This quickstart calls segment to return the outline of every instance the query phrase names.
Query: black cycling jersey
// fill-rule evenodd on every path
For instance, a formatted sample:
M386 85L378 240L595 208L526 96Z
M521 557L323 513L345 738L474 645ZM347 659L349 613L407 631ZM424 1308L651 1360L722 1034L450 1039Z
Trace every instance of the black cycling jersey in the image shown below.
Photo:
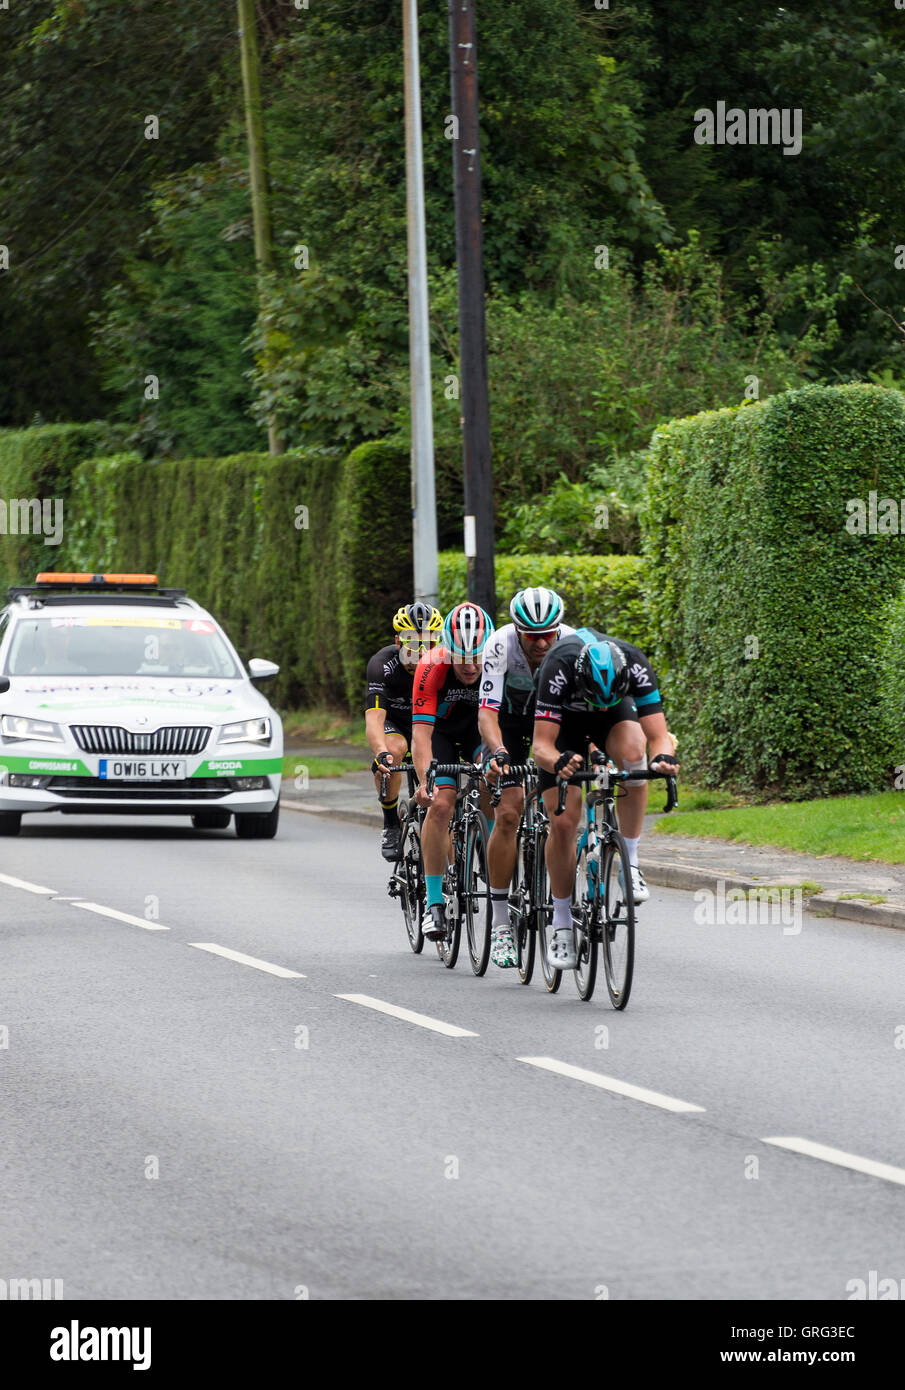
M372 656L367 667L366 709L386 709L391 716L398 715L410 724L412 713L412 694L414 671L406 669L400 658L400 650L393 644L383 648Z
M535 718L562 722L564 712L587 712L595 709L577 694L574 675L575 661L583 646L589 642L610 641L621 650L629 667L630 679L627 697L632 699L640 716L662 711L662 703L656 675L644 653L636 646L591 628L580 628L573 635L561 639L548 653L536 675L536 691Z

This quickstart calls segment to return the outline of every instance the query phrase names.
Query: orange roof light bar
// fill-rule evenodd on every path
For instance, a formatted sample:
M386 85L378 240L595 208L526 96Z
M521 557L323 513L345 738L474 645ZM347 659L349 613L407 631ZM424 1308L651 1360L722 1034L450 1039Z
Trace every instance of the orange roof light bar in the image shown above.
M36 580L36 584L95 584L100 587L106 584L119 585L159 586L158 576L151 574L120 574L110 573L102 574L43 572L38 574Z

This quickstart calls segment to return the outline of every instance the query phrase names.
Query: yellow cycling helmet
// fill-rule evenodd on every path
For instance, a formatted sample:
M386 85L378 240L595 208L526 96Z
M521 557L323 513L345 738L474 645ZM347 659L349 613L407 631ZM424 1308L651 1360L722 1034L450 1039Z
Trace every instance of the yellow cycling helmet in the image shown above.
M393 618L393 628L396 633L409 632L438 631L442 628L443 620L442 615L438 609L422 601L418 601L412 604L400 607Z

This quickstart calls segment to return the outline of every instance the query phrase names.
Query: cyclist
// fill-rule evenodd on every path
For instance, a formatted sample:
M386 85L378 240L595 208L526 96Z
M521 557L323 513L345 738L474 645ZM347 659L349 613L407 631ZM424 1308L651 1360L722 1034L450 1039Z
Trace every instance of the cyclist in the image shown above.
M534 675L555 643L575 631L561 622L565 606L560 596L548 587L534 587L518 590L510 604L511 623L497 630L485 649L478 723L491 773L500 774L501 798L496 808L488 852L493 914L491 960L502 969L517 965L517 954L509 917L508 898L516 857L516 834L524 806L523 779L509 772L505 765L525 763L533 736Z
M604 751L622 770L639 771L646 767L649 747L652 769L671 773L679 770L662 705L657 677L641 649L591 628L581 628L552 648L538 672L533 745L534 758L542 770L539 783L551 816L546 855L554 909L549 964L559 969L575 968L576 956L570 904L576 869L576 837L581 808L580 787L569 788L564 813L556 817L556 774L567 779L581 768L585 750ZM647 799L647 781L624 783L626 795L620 799L618 821L629 855L635 903L649 899L649 893L638 865L638 847Z
M417 601L399 609L393 617L394 642L375 653L368 663L365 720L368 741L374 755L372 770L384 821L381 849L384 858L393 863L398 853L400 838L398 803L401 775L398 771L388 779L385 801L379 799L382 771L400 763L411 743L412 731L412 689L415 670L421 655L437 641L443 618L438 609L424 602Z
M421 830L421 846L426 888L426 910L422 930L427 939L436 941L446 936L445 911L442 886L447 857L449 823L455 806L456 786L454 777L437 776L433 793L429 796L424 782L432 758L442 763L478 760L481 742L477 718L482 653L495 628L488 614L476 604L465 602L453 608L442 624L441 644L418 663L413 690L413 759L419 780L415 801L428 810Z

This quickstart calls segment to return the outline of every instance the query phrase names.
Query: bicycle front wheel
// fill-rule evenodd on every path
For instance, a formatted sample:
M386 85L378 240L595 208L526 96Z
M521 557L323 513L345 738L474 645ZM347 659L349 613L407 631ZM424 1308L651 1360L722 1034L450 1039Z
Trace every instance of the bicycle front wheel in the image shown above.
M634 960L635 914L630 866L627 848L621 835L614 832L603 853L602 870L602 917L601 926L605 976L611 1003L616 1010L623 1010L628 1002L632 985Z
M424 942L421 925L425 910L425 898L417 820L407 817L403 824L399 854L395 869L408 941L414 954L422 953Z
M529 984L533 976L536 948L536 924L533 901L533 892L535 885L535 876L533 858L533 846L522 829L519 833L514 889L513 894L516 906L515 934L516 938L518 978L523 985Z
M471 820L467 833L465 856L465 877L464 912L468 952L473 973L479 977L484 975L488 967L491 944L491 903L489 873L487 861L489 826L484 814L478 811Z
M577 962L574 974L577 991L581 1000L588 1001L593 995L597 975L598 953L597 924L600 918L600 889L598 877L599 860L594 856L588 857L587 838L583 835L579 842L577 857L574 899L574 909L580 923L575 930Z
M562 971L550 966L548 962L548 939L551 934L552 912L552 900L544 852L546 836L538 839L535 863L535 887L533 903L535 915L538 950L540 958L542 975L547 992L554 995L558 990L562 981Z
M444 880L445 920L447 931L447 937L435 942L439 956L446 969L453 969L457 962L460 946L461 934L462 906L457 874L454 868L448 867Z

